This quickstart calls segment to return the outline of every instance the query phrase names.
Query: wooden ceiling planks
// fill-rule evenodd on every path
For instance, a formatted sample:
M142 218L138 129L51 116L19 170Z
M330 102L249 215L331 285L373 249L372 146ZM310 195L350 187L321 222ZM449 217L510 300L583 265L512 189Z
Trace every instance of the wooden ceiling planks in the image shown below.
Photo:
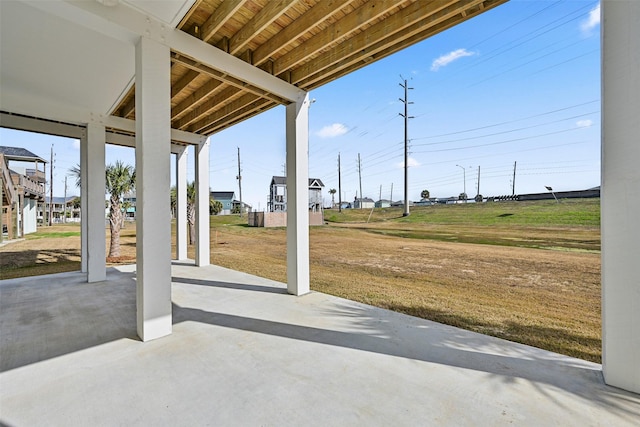
M197 0L177 28L305 90L311 90L440 32L507 1L502 0L227 0ZM209 135L282 103L282 99L182 56L172 52L171 84L172 128ZM114 115L129 118L135 117L135 92L133 87L114 111Z

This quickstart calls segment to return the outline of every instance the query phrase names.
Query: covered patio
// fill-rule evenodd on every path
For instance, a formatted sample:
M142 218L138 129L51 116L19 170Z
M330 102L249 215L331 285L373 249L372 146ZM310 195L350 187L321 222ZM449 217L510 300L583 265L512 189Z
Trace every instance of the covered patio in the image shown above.
M531 425L585 426L590 425L635 426L640 415L640 396L604 385L600 365L315 292L293 299L284 284L213 266L197 267L190 263L174 262L172 268L173 334L144 344L136 338L135 299L135 266L108 269L107 280L87 285L81 272L5 281L1 286L1 421L6 425L171 425Z
M631 423L638 415L638 397L605 385L640 393L640 280L635 267L640 249L639 169L640 99L639 1L602 1L602 197L603 367L597 365L380 310L309 291L308 185L308 122L310 90L494 7L507 0L363 1L171 0L157 3L132 0L0 1L2 51L0 126L74 138L81 141L82 201L82 273L1 282L2 394L0 422L19 425L43 422L97 424L117 419L126 424L216 424L259 423L268 425L345 423L463 424L523 422L570 425ZM290 207L287 221L287 282L284 286L209 266L209 135L279 104L286 109L287 188ZM135 146L137 178L137 265L120 270L106 269L104 224L105 150L106 143ZM186 146L195 146L197 241L195 265L171 264L169 216L170 158L176 153L178 204L177 259L186 259Z

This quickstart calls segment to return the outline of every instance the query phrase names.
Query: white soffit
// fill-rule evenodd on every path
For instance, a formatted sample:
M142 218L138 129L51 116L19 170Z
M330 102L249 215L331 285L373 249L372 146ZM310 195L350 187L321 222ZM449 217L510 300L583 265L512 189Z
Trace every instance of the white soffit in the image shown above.
M72 114L81 111L106 115L130 84L135 71L134 46L117 39L109 37L21 2L2 0L0 6L0 104L2 110L56 119L60 116L65 117L65 109Z
M161 21L168 23L170 26L175 28L186 14L195 2L195 0L120 0L124 3L126 3L144 13L152 16Z

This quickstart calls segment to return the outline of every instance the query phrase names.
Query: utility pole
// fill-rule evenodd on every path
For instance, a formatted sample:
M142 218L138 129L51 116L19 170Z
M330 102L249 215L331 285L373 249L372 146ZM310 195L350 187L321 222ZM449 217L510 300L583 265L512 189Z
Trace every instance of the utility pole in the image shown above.
M62 222L65 223L66 223L66 215L67 203L66 205L67 199L67 176L65 176L64 194L63 209L63 218Z
M242 217L243 210L242 193L241 178L242 180L241 172L240 151L239 147L237 147L238 172L237 179L238 179L239 189L239 199L240 203L239 212L239 216Z
M382 185L380 185L379 195L380 207L382 207L382 201L381 197L382 193Z
M361 172L361 162L360 153L358 153L358 169L359 179L360 199L360 209L362 209L362 205L363 199L362 191Z
M48 225L51 226L52 224L52 218L53 196L53 178L54 162L53 143L51 147L50 162L51 166L50 171L50 195L49 212Z
M480 164L478 167L478 174L477 191L477 196L480 195Z
M391 183L390 199L390 203L393 203L393 183Z
M339 212L343 211L342 210L342 200L341 181L341 175L340 156L340 152L338 155L338 173L339 187L338 191L339 195Z
M517 162L515 160L514 163L513 177L512 184L512 196L516 195L515 194L515 188L516 170L516 166Z
M404 103L404 114L399 113L404 119L404 193L404 209L403 216L409 216L410 212L409 213L408 184L408 119L415 117L411 116L408 116L408 105L414 103L408 101L408 90L413 88L408 87L407 79L403 79L404 83L399 85L404 88L404 99L400 98L398 99Z

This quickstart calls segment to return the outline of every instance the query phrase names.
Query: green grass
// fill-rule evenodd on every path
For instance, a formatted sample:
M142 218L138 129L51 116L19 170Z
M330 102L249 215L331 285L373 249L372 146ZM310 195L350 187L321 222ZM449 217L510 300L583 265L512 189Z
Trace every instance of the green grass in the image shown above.
M39 232L32 234L27 235L27 239L53 238L76 237L80 237L80 231L56 232L50 232L42 231L44 232Z
M403 208L380 208L374 209L372 214L370 209L344 209L341 213L335 210L325 210L325 221L336 223L366 223L371 213L370 223L383 222L388 222L400 224L428 224L494 226L493 225L551 227L591 227L600 228L600 199L595 199L567 199L558 204L554 201L494 202L411 207L409 217L402 217Z

